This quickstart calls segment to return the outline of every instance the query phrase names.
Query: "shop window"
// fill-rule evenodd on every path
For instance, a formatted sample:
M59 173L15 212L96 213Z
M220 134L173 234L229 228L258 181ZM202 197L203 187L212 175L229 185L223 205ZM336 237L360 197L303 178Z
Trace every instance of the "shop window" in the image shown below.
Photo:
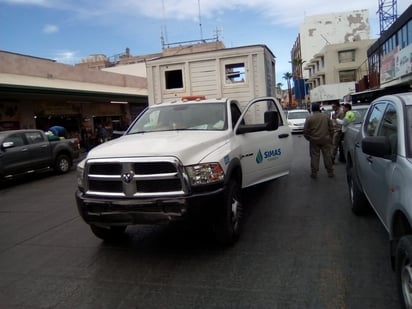
M246 78L245 73L245 64L243 63L234 63L232 64L226 64L225 67L225 77L226 83L241 83L245 82Z
M165 82L166 90L172 89L176 89L183 88L183 74L182 70L168 70L170 71L165 71Z

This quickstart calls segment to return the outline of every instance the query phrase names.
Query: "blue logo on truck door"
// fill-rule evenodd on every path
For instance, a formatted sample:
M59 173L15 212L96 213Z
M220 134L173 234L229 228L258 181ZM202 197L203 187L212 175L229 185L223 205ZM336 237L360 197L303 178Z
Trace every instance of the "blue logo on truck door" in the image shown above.
M256 163L258 164L262 163L264 159L268 160L269 161L278 159L282 152L281 153L281 148L274 148L276 149L272 149L264 151L262 155L260 148L256 156Z
M259 150L256 157L256 163L260 164L263 160L263 157L261 152L260 149Z

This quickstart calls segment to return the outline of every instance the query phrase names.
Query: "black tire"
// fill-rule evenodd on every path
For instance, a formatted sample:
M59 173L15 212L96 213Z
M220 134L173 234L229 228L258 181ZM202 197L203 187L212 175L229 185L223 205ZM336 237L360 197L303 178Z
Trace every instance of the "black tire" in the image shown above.
M349 192L349 195L351 203L351 209L354 214L358 215L362 215L366 213L368 211L369 207L369 202L368 202L366 197L359 187L359 186L356 180L353 176L353 167L348 165L347 170L347 180Z
M69 156L62 154L60 155L58 155L55 162L54 170L59 174L63 174L69 172L72 166L72 161Z
M241 191L240 184L234 180L230 180L227 186L223 202L217 210L216 208L216 217L214 218L214 222L213 229L215 238L218 243L225 246L234 244L238 240L240 233L241 224L242 208Z
M397 282L398 289L400 297L402 308L412 308L412 235L408 235L402 237L399 242L397 247L396 254L396 262L395 267Z
M125 234L124 233L126 229L126 226L117 226L107 227L107 228L94 225L90 225L90 227L94 235L99 238L107 242L115 242L123 238Z

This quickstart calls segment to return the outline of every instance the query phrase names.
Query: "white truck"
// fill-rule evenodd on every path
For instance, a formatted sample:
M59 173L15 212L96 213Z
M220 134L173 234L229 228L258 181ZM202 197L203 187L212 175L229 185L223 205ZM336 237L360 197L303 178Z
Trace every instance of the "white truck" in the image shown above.
M103 144L91 150L85 159L78 164L78 187L76 197L79 213L95 235L103 240L114 241L123 234L127 226L138 224L160 224L178 220L199 218L210 226L217 241L226 245L234 243L239 236L242 213L242 189L283 176L288 174L292 155L292 136L279 102L274 97L263 97L252 100L242 112L238 101L231 99L192 98L154 105L151 105L137 117L122 137Z

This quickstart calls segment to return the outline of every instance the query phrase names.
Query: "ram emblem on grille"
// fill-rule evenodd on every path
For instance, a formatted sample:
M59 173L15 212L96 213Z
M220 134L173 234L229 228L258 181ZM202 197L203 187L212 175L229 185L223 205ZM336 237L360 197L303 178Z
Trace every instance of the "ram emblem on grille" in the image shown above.
M134 173L133 171L129 171L131 172L123 173L121 176L121 178L123 182L129 184L133 179Z

